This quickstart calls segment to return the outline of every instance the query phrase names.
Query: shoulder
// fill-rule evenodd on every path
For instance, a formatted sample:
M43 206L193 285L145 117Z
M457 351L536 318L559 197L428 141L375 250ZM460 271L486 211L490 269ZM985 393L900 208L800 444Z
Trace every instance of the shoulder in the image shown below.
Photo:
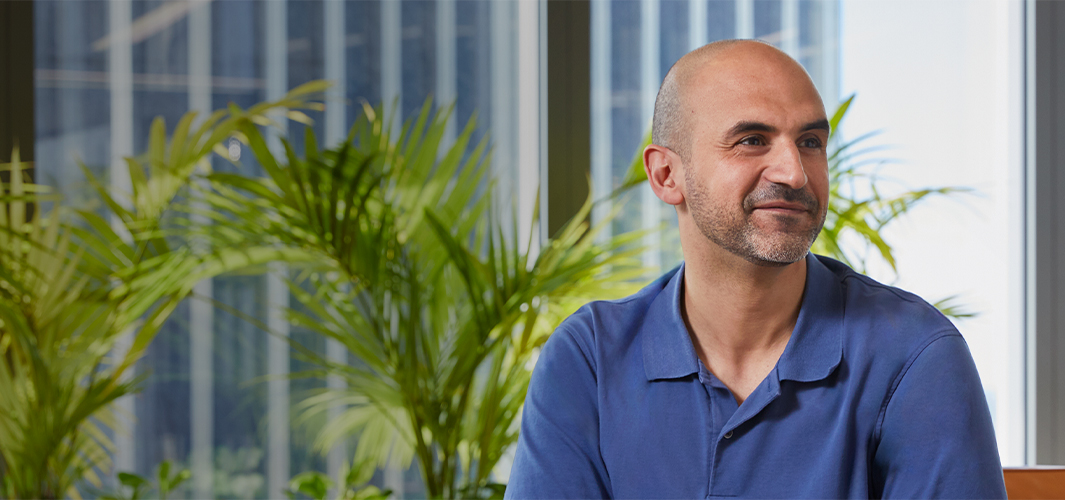
M954 324L935 307L917 295L893 286L884 284L857 272L842 263L826 257L818 256L822 264L832 272L840 284L844 300L845 330L850 338L858 337L886 347L893 345L912 352L943 336L961 336Z
M548 340L544 348L544 355L563 346L561 344L578 349L584 358L595 368L596 362L605 352L631 345L645 322L654 319L653 305L657 309L668 309L670 297L665 293L671 282L679 271L679 267L666 273L634 294L621 299L592 301L584 305L562 322Z
M536 360L529 385L522 424L523 429L536 427L537 422L553 419L560 422L578 422L577 426L585 428L587 435L592 435L593 417L598 411L598 399L602 383L620 383L636 372L642 377L642 367L637 372L638 363L633 363L636 343L632 342L650 309L669 281L668 274L633 295L622 299L588 303L564 320L549 337Z
M942 431L946 428L965 431L965 446L979 448L983 456L997 463L993 433L978 373L965 341L955 325L931 304L914 294L867 277L832 259L818 257L819 261L830 270L840 285L844 304L843 357L855 380L861 380L860 391L869 398L877 414L872 435L878 447L877 458L886 467L915 467L911 477L917 478L932 458L950 456L945 450L956 444L941 444L920 459L911 460L906 457L915 457L914 442L932 443L958 436ZM900 496L941 496L945 495L912 493Z
M839 282L843 306L842 339L843 357L849 367L879 389L873 392L881 394L885 403L916 362L939 364L943 369L953 371L959 366L973 364L964 339L954 324L932 305L913 293L882 283L854 271L839 262L823 257L817 257Z

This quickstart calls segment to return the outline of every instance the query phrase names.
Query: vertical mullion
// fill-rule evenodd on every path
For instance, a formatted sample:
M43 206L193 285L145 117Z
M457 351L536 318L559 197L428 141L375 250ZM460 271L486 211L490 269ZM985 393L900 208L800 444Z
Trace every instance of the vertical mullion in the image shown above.
M614 189L611 152L612 122L611 118L612 106L611 69L611 0L593 0L591 4L591 64L591 80L592 94L591 98L592 140L592 188L595 200L602 200ZM593 210L593 221L597 223L607 217L613 209L611 202L605 201L599 203ZM613 234L609 227L599 233L600 243L606 242Z
M34 7L33 2L0 2L0 67L4 68L5 74L0 80L0 163L9 162L13 146L19 145L21 162L34 162L35 138L34 81ZM25 171L32 176L32 169Z
M381 19L381 95L386 115L392 117L391 128L392 140L397 141L403 119L402 100L402 7L400 0L382 0L380 13ZM391 489L397 497L402 497L404 493L403 470L396 466L390 461L383 472L383 481L385 489ZM393 323L393 330L398 327L398 323ZM393 314L393 320L397 315Z
M491 2L490 7L490 68L491 89L490 122L494 146L492 168L493 178L496 182L496 202L493 208L497 214L509 214L510 205L506 200L511 200L514 193L514 184L512 168L514 164L514 142L513 111L515 82L512 63L514 59L513 44L513 2ZM504 227L509 225L511 219L509 215L500 217Z
M381 98L387 116L392 116L391 132L393 141L397 141L403 118L403 7L399 0L381 0ZM383 471L383 479L384 487L391 489L396 496L402 498L404 494L404 471L390 463Z
M440 0L435 4L436 24L436 82L435 103L437 107L453 106L457 98L457 58L456 35L456 7L455 0ZM455 120L453 119L447 123L442 141L444 145L449 145L453 142L456 132Z
M287 266L277 264L266 277L268 310L267 315L267 324L271 332L268 342L268 373L271 378L268 383L268 452L267 457L268 491L279 491L285 488L290 474L289 403L289 354L286 340L289 335L290 328L284 316L285 310L289 305L289 295L285 279L287 272Z
M640 64L641 70L640 99L641 107L640 120L644 130L649 127L652 121L655 100L661 79L660 70L660 7L659 0L641 0L641 55ZM641 214L641 225L643 229L650 229L658 226L661 220L661 202L651 189L642 189L641 194L642 207ZM643 254L643 263L646 267L657 270L661 265L661 251L659 241L660 235L655 232L649 232L644 238L644 244L647 249Z
M539 129L538 149L539 153L539 181L538 185L539 217L538 240L537 247L550 236L550 228L548 214L549 207L548 198L549 177L550 173L549 158L549 140L548 125L549 109L551 105L549 89L549 70L548 59L550 51L548 43L548 11L547 2L536 2L538 13L538 43L539 55L538 59Z
M531 243L533 251L529 262L532 263L539 248L539 240L533 236L532 220L535 208L541 167L540 162L540 100L539 77L540 43L539 11L538 2L526 0L517 3L517 95L517 170L518 223L517 234L519 248L525 249Z
M821 29L820 37L821 43L821 72L820 79L822 86L822 96L827 106L833 109L840 102L839 87L839 0L831 0L820 3L821 15L820 25Z
M781 49L790 56L798 61L799 57L799 9L798 0L782 0L781 7L781 32L782 36L781 45Z
M992 409L996 424L996 433L1001 457L1010 465L1027 462L1026 451L1027 438L1026 411L1025 322L1024 318L1026 295L1024 287L1025 273L1026 227L1024 215L1025 192L1024 187L1026 169L1025 132L1026 105L1025 100L1025 5L1021 3L1006 3L997 7L1008 21L1006 29L1000 35L1006 39L1009 55L1004 65L1010 102L1006 129L1009 130L1008 147L1010 160L1019 160L1019 168L1010 168L1007 180L1009 186L1008 217L1014 223L1010 225L1007 240L1011 242L1008 254L1009 269L1007 285L1013 292L1007 306L1008 324L1021 326L1021 336L1003 335L998 343L1006 361L999 370L1004 376L990 384L1000 396L996 396ZM996 422L1011 422L1007 427Z
M195 283L193 292L201 298L194 298L190 303L189 333L190 337L190 407L191 449L190 464L193 475L193 491L198 498L213 498L213 443L214 439L213 418L213 331L214 313L212 304L207 301L213 297L213 284L211 278ZM190 9L188 26L188 41L189 109L198 112L201 119L211 112L211 4L202 3ZM211 223L207 217L194 215L196 223L202 225Z
M347 94L346 82L345 35L345 3L341 0L324 0L323 18L324 65L325 79L332 83L331 92L333 98L327 104L325 111L325 147L331 147L335 146L345 139L346 113L346 104L344 100Z
M1065 250L1065 177L1060 166L1065 163L1065 145L1060 141L1065 128L1065 74L1061 62L1065 56L1065 36L1059 28L1065 21L1065 3L1042 1L1032 3L1032 24L1026 27L1029 33L1029 76L1035 81L1028 99L1030 119L1026 132L1034 141L1030 146L1028 187L1028 241L1030 248L1027 278L1029 309L1028 340L1029 408L1035 419L1030 421L1030 444L1034 451L1028 452L1037 465L1065 464L1065 373L1060 361L1065 353L1065 312L1062 307L1065 296L1065 263L1060 259Z
M1036 180L1036 98L1036 5L1032 2L1025 2L1024 48L1024 131L1025 170L1024 179L1024 220L1025 224L1024 247L1024 283L1025 365L1025 464L1032 467L1038 463L1037 449L1038 423L1036 416L1037 376L1036 366L1037 316L1036 302L1037 284L1036 278L1037 262L1036 231L1037 227Z
M546 12L544 29L547 48L544 63L546 67L546 122L544 126L546 138L546 189L541 190L542 199L546 200L546 235L552 236L579 211L588 194L587 185L588 167L591 163L591 130L590 113L591 83L590 39L587 28L591 25L590 4L588 0L546 2L543 8Z
M689 50L693 50L708 43L708 0L689 0Z
M130 195L132 191L132 183L124 158L133 155L133 107L131 30L132 18L132 3L128 0L109 0L109 44L108 48L109 66L108 72L110 96L110 191L118 198ZM135 407L133 395L126 395L116 401L118 422L115 438L115 458L114 463L116 471L136 471L135 442ZM115 346L116 358L122 359L131 347L132 335L132 331L122 334ZM128 242L131 238L124 225L116 216L112 215L111 222L113 229ZM133 377L133 370L128 370L126 377Z
M267 370L270 377L268 384L267 478L267 492L275 494L286 487L290 473L290 457L289 372L289 350L286 340L290 332L290 327L284 315L290 299L286 282L287 266L277 265L266 276L267 314L267 325L271 332L267 344ZM265 3L265 61L266 99L271 100L280 98L287 91L287 47L288 43L287 22L287 1L273 0ZM275 154L280 150L276 133L271 131L268 136L269 145ZM277 121L285 127L284 119Z
M402 40L401 7L400 0L382 0L381 5L381 95L387 116L394 111L395 117L391 125L391 131L393 135L398 135L402 121L401 98L402 89L401 84Z
M754 37L754 5L753 0L735 0L735 5L736 21L735 25L736 31L736 38L741 39L749 39Z
M336 100L327 104L325 111L325 142L327 147L333 147L345 139L345 118L346 107L344 100L347 94L346 86L344 9L346 4L341 0L325 0L323 11L324 63L325 78L333 84L332 90ZM347 455L346 442L342 440L335 443L329 451L327 459L327 472L330 477L342 484L341 472ZM329 337L326 341L326 355L330 361L347 365L347 352L343 345L335 339ZM341 390L347 387L344 379L338 375L329 374L326 381L327 387L332 390ZM331 421L339 418L345 408L339 404L335 404L329 408L328 415ZM337 494L333 492L330 496Z

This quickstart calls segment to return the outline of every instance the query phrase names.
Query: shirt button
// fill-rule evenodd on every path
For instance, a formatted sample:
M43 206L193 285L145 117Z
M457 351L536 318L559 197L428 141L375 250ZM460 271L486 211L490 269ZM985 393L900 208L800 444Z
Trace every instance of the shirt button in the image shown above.
M724 436L725 439L730 439L733 435L733 431L729 430L731 431L726 432Z

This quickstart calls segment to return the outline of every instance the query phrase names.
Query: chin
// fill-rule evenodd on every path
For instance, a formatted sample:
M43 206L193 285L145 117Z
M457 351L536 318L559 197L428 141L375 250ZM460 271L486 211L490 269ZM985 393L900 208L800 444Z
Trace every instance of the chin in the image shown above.
M789 265L804 259L808 253L813 242L802 237L801 241L781 242L775 242L771 244L751 242L741 256L751 263L765 267L781 267Z
M784 267L795 263L805 258L808 252L809 251L796 258L790 258L791 255L784 256L772 255L748 255L742 256L748 261L756 265L763 267Z

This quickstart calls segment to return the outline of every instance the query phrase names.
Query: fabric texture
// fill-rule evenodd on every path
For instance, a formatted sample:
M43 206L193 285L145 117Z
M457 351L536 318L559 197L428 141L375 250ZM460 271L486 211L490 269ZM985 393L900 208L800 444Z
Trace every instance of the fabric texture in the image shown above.
M877 282L830 258L807 255L807 281L799 316L788 344L774 369L742 404L699 361L681 315L683 264L628 299L589 303L562 323L543 348L532 377L524 409L517 452L505 496L512 499L535 498L1006 498L991 418L977 371L963 338L949 320L917 296Z

